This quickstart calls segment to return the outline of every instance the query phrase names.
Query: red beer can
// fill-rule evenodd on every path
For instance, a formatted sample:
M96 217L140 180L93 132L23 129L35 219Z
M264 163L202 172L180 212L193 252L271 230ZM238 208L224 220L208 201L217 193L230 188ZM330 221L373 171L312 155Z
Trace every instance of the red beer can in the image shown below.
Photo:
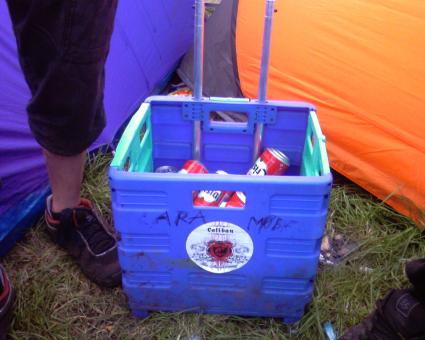
M197 206L207 206L214 207L214 206L218 207L224 201L230 200L229 199L231 195L231 192L216 190L201 190L197 196L194 200L194 205ZM218 174L223 175L227 175L227 173L223 171L219 170L215 172Z
M188 160L183 166L181 170L178 173L186 174L191 173L208 173L208 171L204 165L198 161L194 160Z
M238 191L233 194L230 199L225 206L226 207L232 207L241 208L245 206L246 202L246 197L244 193Z
M275 148L267 148L256 161L252 168L248 171L247 175L257 176L276 175L283 175L285 171L289 168L290 162L288 157L284 153L279 150Z
M189 174L201 173L203 174L208 172L207 168L204 165L198 161L194 160L189 160L187 161L186 161L182 168L178 173L183 174ZM193 192L192 193L192 197L193 201L197 196L199 192L195 191Z

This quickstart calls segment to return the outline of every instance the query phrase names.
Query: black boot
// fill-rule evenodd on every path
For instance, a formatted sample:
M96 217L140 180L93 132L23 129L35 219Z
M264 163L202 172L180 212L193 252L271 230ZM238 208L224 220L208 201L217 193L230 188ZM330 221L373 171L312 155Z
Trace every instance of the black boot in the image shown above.
M15 292L3 267L0 264L0 340L4 340L6 339L11 322L12 318L13 306L15 298Z
M349 330L340 338L343 340L395 340L406 339L425 340L425 307L412 293L410 289L392 290L381 300L376 303L376 310L360 323Z
M411 289L391 290L384 298L376 303L376 310L366 318L359 324L347 331L340 339L345 340L397 340L401 339L418 340L425 340L425 259L421 259L410 262L406 266L406 273L413 286Z

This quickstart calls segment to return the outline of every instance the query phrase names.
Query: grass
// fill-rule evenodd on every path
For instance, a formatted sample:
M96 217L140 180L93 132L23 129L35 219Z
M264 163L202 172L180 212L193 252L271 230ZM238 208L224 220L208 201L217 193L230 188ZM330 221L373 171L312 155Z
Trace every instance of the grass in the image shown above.
M104 339L108 338L127 339L318 339L324 338L322 324L330 319L339 334L363 318L374 306L375 301L391 288L407 285L403 270L404 264L408 259L425 256L425 244L420 231L412 222L353 185L340 185L333 188L327 228L328 234L341 233L358 242L359 248L338 266L320 268L315 287L314 299L308 311L301 321L297 333L291 335L279 319L204 315L177 313L153 313L148 319L140 320L132 317L128 310L125 297L120 288L112 289L101 289L87 280L68 256L49 241L43 230L43 221L37 224L3 261L18 292L18 296L11 339ZM110 218L109 193L106 171L111 155L96 154L91 159L85 173L84 194L96 201L103 213ZM366 266L372 270L363 271Z

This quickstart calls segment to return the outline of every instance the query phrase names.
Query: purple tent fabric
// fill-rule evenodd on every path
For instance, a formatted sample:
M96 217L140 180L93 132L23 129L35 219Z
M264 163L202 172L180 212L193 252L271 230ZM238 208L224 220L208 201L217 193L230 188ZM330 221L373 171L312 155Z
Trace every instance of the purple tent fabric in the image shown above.
M191 45L193 37L193 0L133 0L119 2L114 32L111 43L111 48L106 67L105 104L107 116L107 127L91 149L111 143L119 128L137 108L143 100L153 92L177 65L179 60ZM0 5L0 182L0 256L8 249L19 236L17 232L30 226L42 207L42 199L47 191L47 176L43 161L41 150L33 138L28 127L25 109L30 94L18 64L15 40L5 2L1 0Z

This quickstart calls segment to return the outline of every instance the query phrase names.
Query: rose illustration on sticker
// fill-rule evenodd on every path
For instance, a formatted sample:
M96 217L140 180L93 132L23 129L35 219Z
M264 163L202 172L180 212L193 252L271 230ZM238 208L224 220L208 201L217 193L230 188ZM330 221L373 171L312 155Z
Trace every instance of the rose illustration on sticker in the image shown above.
M232 251L233 245L231 242L227 241L217 241L213 240L208 242L208 253L214 260L219 261L227 261L228 258L232 255Z
M244 230L238 226L228 222L217 221L204 224L194 229L189 235L186 242L186 250L190 259L201 268L212 273L226 273L240 268L247 264L252 257L254 249L253 243L249 234Z

